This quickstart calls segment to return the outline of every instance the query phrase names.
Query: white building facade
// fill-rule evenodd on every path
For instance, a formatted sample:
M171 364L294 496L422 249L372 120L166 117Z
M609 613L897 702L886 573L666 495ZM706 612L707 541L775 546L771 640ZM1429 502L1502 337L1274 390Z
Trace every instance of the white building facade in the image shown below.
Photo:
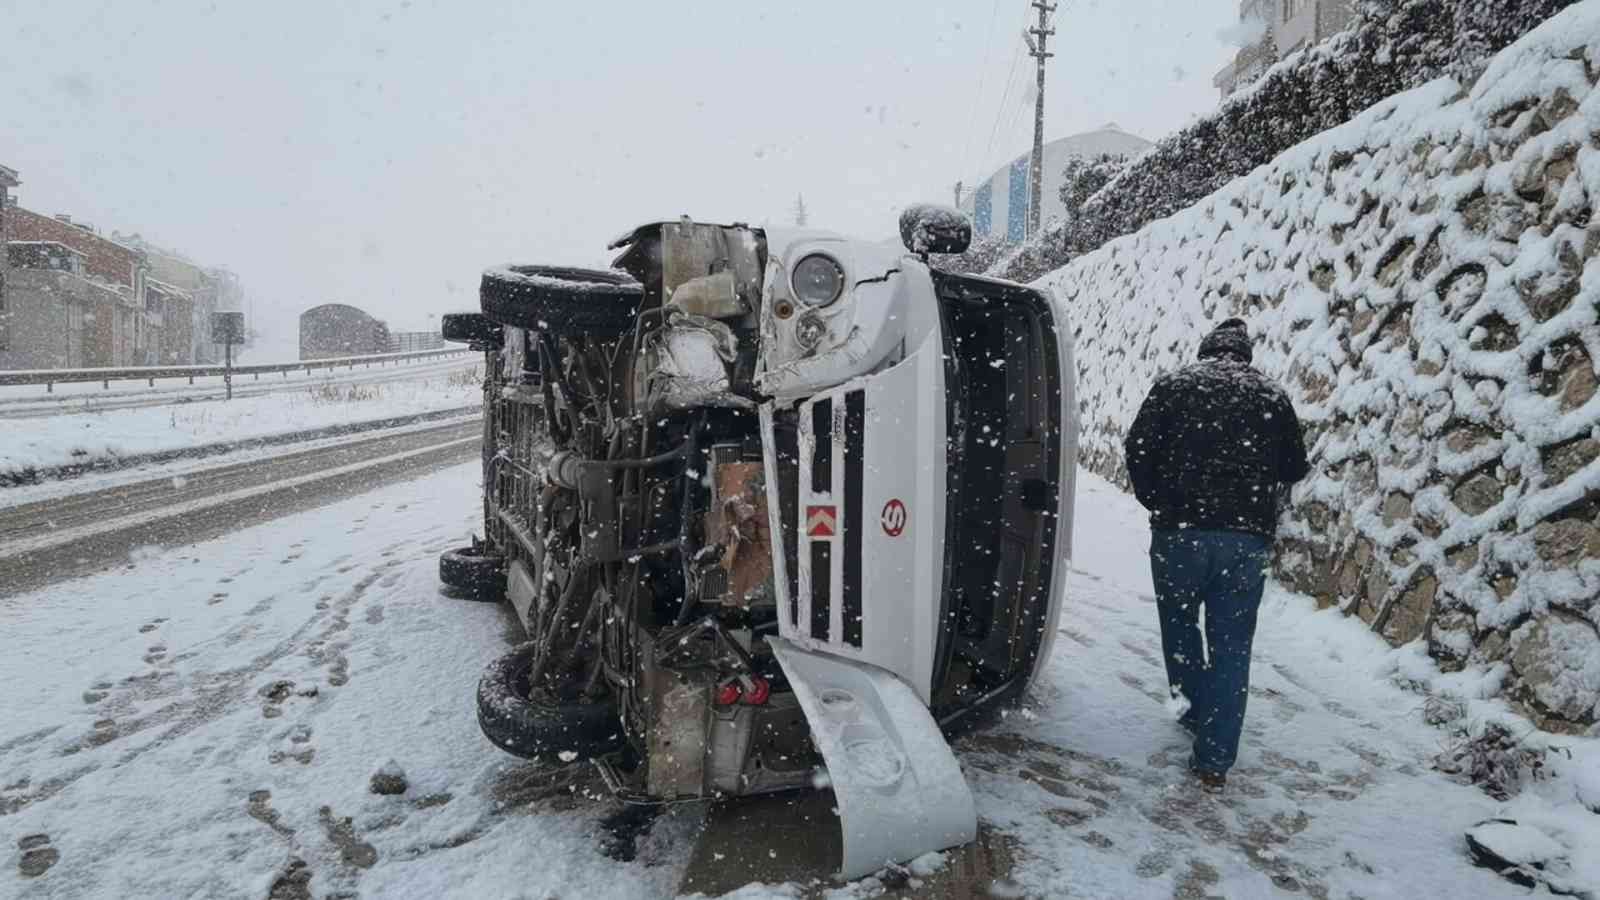
M1025 240L1028 217L1030 154L1025 154L999 169L981 183L963 190L959 205L973 222L975 238L999 237L1015 244ZM1063 217L1066 211L1059 194L1066 165L1073 157L1091 159L1105 155L1135 157L1151 146L1149 141L1123 131L1113 123L1098 130L1055 140L1044 144L1041 184L1041 224Z

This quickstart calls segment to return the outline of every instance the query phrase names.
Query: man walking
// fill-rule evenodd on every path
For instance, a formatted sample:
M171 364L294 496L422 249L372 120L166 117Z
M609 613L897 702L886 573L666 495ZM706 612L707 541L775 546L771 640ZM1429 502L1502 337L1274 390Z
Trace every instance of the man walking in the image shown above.
M1309 471L1298 419L1285 391L1251 367L1252 349L1245 321L1230 318L1201 340L1197 363L1159 378L1140 409L1125 442L1127 466L1137 498L1151 512L1151 562L1170 689L1181 712L1179 722L1195 737L1190 767L1207 792L1220 792L1237 754L1247 699L1251 647L1282 494Z

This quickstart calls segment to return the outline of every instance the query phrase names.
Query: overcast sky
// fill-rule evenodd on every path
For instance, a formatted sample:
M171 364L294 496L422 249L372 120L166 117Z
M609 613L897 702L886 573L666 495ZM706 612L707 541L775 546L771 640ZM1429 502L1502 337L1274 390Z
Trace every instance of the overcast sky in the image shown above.
M1030 147L1032 61L1019 53L1027 0L744 2L514 2L499 4L397 0L336 2L0 2L7 35L0 57L0 163L21 170L21 204L44 213L66 212L109 231L136 231L208 265L226 265L241 274L258 328L287 337L300 309L336 299L366 308L400 330L430 328L438 311L474 307L478 271L501 261L604 264L608 239L639 221L665 217L784 222L802 193L813 225L880 239L893 233L896 210L913 201L948 200L957 178L972 183ZM1060 0L1046 90L1047 140L1112 123L1154 140L1216 104L1211 78L1233 51L1218 34L1237 19L1237 0Z

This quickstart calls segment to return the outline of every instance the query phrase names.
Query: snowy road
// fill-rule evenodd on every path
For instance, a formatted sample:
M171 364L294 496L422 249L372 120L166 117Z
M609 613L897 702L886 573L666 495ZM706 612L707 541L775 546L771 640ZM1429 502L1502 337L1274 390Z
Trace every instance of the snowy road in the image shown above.
M418 475L477 456L481 443L482 421L477 418L286 452L266 458L212 466L65 496L56 496L0 509L0 598L58 580L127 564L130 553L148 554L160 548L192 543L259 522Z
M1247 737L1229 792L1219 799L1197 793L1181 774L1186 748L1166 714L1141 512L1129 499L1087 475L1081 485L1078 555L1055 657L1025 709L958 745L984 823L981 847L949 855L943 869L891 888L871 879L838 889L819 870L789 867L805 823L676 807L656 822L631 863L610 862L599 851L600 820L615 809L583 769L568 783L492 749L478 734L471 699L480 666L512 639L502 610L439 595L434 556L461 541L477 519L477 464L466 464L184 548L141 556L125 568L1 600L0 721L0 834L10 855L0 870L0 897L127 897L669 897L685 882L709 893L759 879L736 897L984 896L994 878L1022 897L1514 897L1524 892L1465 861L1461 831L1507 807L1427 770L1442 735L1420 722L1421 698L1387 682L1397 655L1357 627L1298 598L1273 594L1264 609ZM368 776L391 757L410 780L404 797L370 794ZM744 859L696 852L708 840L744 848ZM1531 793L1509 807L1526 820L1541 809ZM741 833L698 834L705 820Z

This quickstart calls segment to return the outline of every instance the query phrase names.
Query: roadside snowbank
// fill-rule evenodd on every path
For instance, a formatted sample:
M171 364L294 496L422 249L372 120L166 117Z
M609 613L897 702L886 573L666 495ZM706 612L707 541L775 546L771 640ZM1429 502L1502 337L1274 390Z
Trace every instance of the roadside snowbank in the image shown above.
M1592 221L1600 186L1600 2L1587 0L1558 15L1497 56L1469 93L1447 78L1390 98L1345 124L1304 143L1182 212L1080 258L1036 282L1055 291L1076 329L1085 464L1117 480L1125 478L1120 441L1155 377L1189 361L1210 325L1234 315L1250 320L1258 366L1288 386L1307 428L1314 475L1297 488L1278 570L1294 588L1359 616L1397 645L1422 638L1443 667L1482 666L1541 727L1581 733L1600 719L1600 383L1600 224Z
M467 365L452 372L407 378L404 370L393 370L395 380L353 384L318 382L296 391L222 400L208 400L157 407L111 410L0 422L0 482L17 479L31 471L186 448L224 441L234 441L470 406L481 403L481 367Z

